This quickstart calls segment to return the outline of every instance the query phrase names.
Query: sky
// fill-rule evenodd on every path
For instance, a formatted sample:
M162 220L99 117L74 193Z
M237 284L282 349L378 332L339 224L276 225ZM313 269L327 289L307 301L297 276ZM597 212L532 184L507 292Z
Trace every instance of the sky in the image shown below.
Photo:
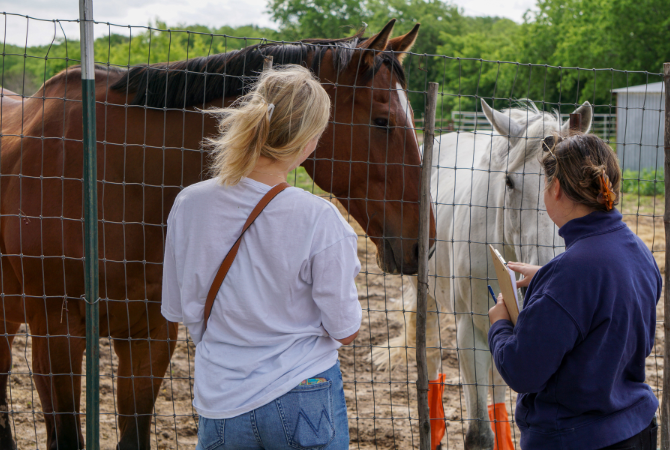
M267 0L93 0L93 14L96 21L108 22L121 25L145 25L158 19L172 26L179 24L198 24L216 27L224 25L236 26L250 24L269 27L274 27L266 8ZM57 26L52 19L77 20L79 13L77 0L0 0L0 12L8 13L0 17L0 41L20 45L37 45L48 44L55 37L78 38L79 28L76 23L61 22ZM524 12L535 4L535 0L455 0L454 2L468 15L497 15L521 22ZM96 37L108 34L110 30L107 25L96 25L95 30ZM43 20L29 20L12 14L24 15ZM120 27L111 31L121 32Z

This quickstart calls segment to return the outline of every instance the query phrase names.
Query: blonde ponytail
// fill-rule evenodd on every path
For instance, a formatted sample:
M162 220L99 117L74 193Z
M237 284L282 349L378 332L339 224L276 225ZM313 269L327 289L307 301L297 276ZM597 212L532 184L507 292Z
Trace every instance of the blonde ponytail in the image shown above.
M208 141L213 150L212 173L223 185L235 185L252 171L261 155L276 161L293 162L311 140L321 135L327 125L330 112L330 100L326 92L308 69L295 65L287 65L263 72L249 93L237 100L231 107L210 111L220 117L219 129L220 135Z

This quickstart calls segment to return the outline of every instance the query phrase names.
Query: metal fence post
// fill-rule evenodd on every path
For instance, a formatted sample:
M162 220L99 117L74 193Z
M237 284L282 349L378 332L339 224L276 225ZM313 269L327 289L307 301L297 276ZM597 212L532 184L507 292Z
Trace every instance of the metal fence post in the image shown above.
M419 254L417 284L418 290L417 294L416 339L417 381L419 424L420 450L431 450L431 430L428 397L429 382L427 370L426 347L427 294L428 286L428 265L430 242L430 221L431 205L430 184L435 126L435 118L438 88L438 84L431 82L429 85L424 117L424 131L423 152L420 193L419 242Z
M668 291L670 282L670 63L664 63L665 100L664 152L665 156L664 167L665 191L665 209L664 213L665 243L664 314L664 333L665 337L664 354L663 388L661 406L661 412L660 416L661 420L661 450L670 450L670 344L669 340L670 334L670 292Z
M92 0L80 0L80 35L83 127L84 181L84 262L86 313L86 450L99 450L99 343L98 236L97 197L96 121L95 106L95 82L93 40L94 42Z
M581 113L571 113L569 116L569 126L570 130L575 131L581 131Z

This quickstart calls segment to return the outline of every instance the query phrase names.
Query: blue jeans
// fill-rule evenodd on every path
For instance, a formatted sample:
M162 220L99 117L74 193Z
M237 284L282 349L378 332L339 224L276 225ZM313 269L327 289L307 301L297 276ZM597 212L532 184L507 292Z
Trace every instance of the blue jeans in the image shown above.
M345 450L349 449L349 435L346 405L344 395L342 377L338 360L334 366L322 373L311 376L309 378L325 378L329 382L312 385L297 386L288 393L265 405L250 412L228 419L209 419L201 416L199 420L198 443L196 450L221 450L225 449L248 450L310 450L314 449Z

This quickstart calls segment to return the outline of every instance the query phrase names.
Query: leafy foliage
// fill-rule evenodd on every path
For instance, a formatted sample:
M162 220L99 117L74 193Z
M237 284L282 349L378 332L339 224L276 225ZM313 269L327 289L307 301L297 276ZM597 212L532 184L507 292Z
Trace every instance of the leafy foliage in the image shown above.
M392 17L397 19L394 36L408 32L415 23L422 23L419 38L405 64L409 80L410 98L417 115L421 116L427 82L434 81L440 83L442 94L439 114L447 118L453 110L473 110L478 108L478 97L495 98L494 107L507 108L513 99L528 98L542 102L542 108L570 112L576 104L587 100L596 105L596 112L611 112L613 88L660 81L660 77L636 71L659 72L663 62L670 59L670 1L659 0L539 0L521 24L495 17L466 17L453 4L438 0L268 0L268 7L280 31L255 26L210 28L197 25L176 27L182 31L168 30L166 23L156 22L154 29L133 29L125 34L113 34L95 40L96 59L101 63L125 67L135 64L177 60L227 51L256 43L261 39L292 41L307 38L333 38L351 35L367 23L368 34L380 30ZM57 41L50 45L25 48L7 44L3 46L2 86L30 95L47 79L66 67L78 63L80 44L76 41ZM614 71L608 68L624 69L629 72Z
M164 22L157 22L154 27L142 29L133 28L125 35L115 33L96 39L94 43L94 50L97 64L124 67L139 64L173 61L225 52L246 47L268 39L272 40L281 37L275 30L250 25L235 28L226 26L215 29L197 25L193 26L181 26L171 31ZM3 44L2 73L1 86L13 91L30 95L37 91L40 85L57 73L80 62L80 48L79 41L67 40L57 40L50 45L27 47Z
M664 173L660 169L659 171L647 169L640 171L624 170L622 179L621 190L624 193L632 194L636 196L649 196L664 195Z
M3 45L2 72L0 80L1 85L10 90L27 95L34 94L42 83L68 66L79 62L80 55L79 42L67 41L61 41L51 45L37 46L26 48L8 44Z

